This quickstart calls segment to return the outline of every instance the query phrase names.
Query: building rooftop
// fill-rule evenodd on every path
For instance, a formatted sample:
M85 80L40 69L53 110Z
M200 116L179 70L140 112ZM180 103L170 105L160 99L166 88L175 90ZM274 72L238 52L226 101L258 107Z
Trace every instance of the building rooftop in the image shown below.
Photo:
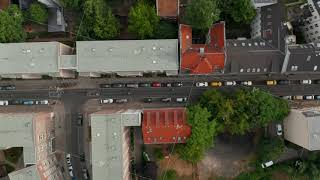
M178 39L164 39L162 40L132 40L100 41L77 41L77 50L78 72L95 72L99 73L108 72L135 71L155 71L174 70L178 70Z
M91 128L92 140L91 146L92 156L92 180L98 180L103 179L107 177L114 180L120 180L124 176L123 161L123 137L124 129L125 125L140 126L141 118L141 112L136 110L131 110L127 111L101 111L90 115Z
M34 145L34 132L33 130L34 126L33 124L34 114L27 113L29 114L24 113L16 114L0 113L0 145L2 148L11 147L23 147L24 158L24 162L27 163L34 163L36 162Z
M34 165L9 173L9 176L10 180L39 180L41 179L38 173L36 165Z
M163 17L177 17L179 14L179 0L158 0L156 1L157 9L157 15Z
M285 55L268 43L261 39L251 39L247 40L227 40L227 57L225 69L225 73L253 73L257 74L272 73L272 72L279 73L282 67Z
M191 134L191 126L187 125L186 118L186 108L161 108L159 109L145 109L143 112L142 130L144 143L147 144L153 144L174 143L185 143L187 139Z
M2 9L6 9L9 5L10 4L10 0L0 0L0 11Z
M180 53L181 71L188 72L192 74L208 74L218 72L222 72L224 67L225 61L225 25L224 22L222 22L215 24L210 29L208 34L208 38L206 44L192 44L192 31L191 26L181 24L179 28L180 48Z
M259 8L265 6L266 6L277 3L277 0L251 0L253 5L254 5L255 8Z
M296 72L320 72L320 49L316 48L313 44L302 44L298 45L292 45L288 46L288 50L289 56L288 62L284 67L283 72L291 73Z
M291 111L284 121L284 134L286 139L290 141L311 151L318 150L320 150L320 131L319 133L320 125L320 108L318 107L312 107L314 108L292 109L291 110Z
M28 73L32 74L32 73L36 74L54 73L59 72L58 66L59 44L61 43L55 42L30 42L26 43L12 43L0 44L0 64L1 62L0 70L0 74L15 74Z

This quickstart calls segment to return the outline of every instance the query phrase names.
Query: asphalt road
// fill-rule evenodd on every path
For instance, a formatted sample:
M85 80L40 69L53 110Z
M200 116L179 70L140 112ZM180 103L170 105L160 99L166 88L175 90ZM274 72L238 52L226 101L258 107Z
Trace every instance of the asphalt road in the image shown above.
M201 88L193 86L195 82L203 81L232 80L240 81L244 78L239 76L217 77L207 77L198 76L194 77L154 78L121 78L99 79L58 80L21 80L1 81L0 85L11 84L16 85L17 90L13 91L0 91L0 100L6 100L29 99L33 100L50 99L60 99L65 105L67 129L67 138L66 151L72 154L72 161L77 179L82 179L82 170L83 165L80 161L80 155L84 150L84 129L77 124L77 117L79 112L81 112L82 105L89 99L114 98L125 98L129 100L129 103L135 103L139 105L135 107L152 107L181 106L185 106L187 103L174 103L176 102L165 103L161 102L160 98L172 97L170 98L185 97L189 98L188 103L196 101L204 91L217 87L207 87ZM254 87L260 88L269 92L277 96L290 95L320 95L320 84L302 85L295 78L291 77L292 81L292 85L287 85L265 86L265 79L284 79L284 77L272 78L270 76L258 77L251 76L248 80L253 80ZM100 89L98 84L107 83L150 82L183 82L184 86L180 87L138 88L112 88ZM241 86L223 86L218 88L224 91L231 91ZM153 103L143 103L143 98L153 98ZM320 79L320 76L311 78L307 75L303 75L302 79ZM92 96L87 93L94 94L98 93L98 96ZM122 104L117 104L120 106L126 106ZM60 86L60 88L55 88L55 86Z

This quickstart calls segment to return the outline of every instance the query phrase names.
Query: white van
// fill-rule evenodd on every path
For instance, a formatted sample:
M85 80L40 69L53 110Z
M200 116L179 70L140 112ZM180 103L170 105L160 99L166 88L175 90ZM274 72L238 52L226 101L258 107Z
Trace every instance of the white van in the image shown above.
M261 164L262 168L266 168L272 166L274 164L273 161L269 161Z
M1 100L0 102L0 106L7 106L9 104L7 100Z

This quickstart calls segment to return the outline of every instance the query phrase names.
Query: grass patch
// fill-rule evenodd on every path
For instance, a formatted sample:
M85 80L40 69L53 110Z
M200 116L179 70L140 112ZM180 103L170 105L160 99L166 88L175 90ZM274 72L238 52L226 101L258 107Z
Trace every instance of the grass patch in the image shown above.
M171 170L164 171L157 179L166 180L177 180L177 175L176 171L171 169Z
M15 169L15 168L7 164L5 164L5 167L8 174L14 171Z
M154 154L157 159L158 160L160 160L164 159L164 156L161 148L155 148L154 150Z

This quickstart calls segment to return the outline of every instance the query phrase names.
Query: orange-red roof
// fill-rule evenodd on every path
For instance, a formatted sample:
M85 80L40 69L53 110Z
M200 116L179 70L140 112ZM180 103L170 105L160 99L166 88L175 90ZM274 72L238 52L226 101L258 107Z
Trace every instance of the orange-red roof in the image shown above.
M157 12L158 16L165 17L177 17L179 13L179 0L157 0L156 5L157 3Z
M185 143L187 138L191 136L191 126L187 125L186 118L186 108L161 108L159 109L152 109L144 110L143 113L142 129L144 144L154 144L175 143Z
M224 21L219 23L215 24L210 28L209 33L209 37L206 44L192 44L192 30L190 26L186 25L180 25L180 40L181 60L180 58L181 64L181 70L189 72L193 74L207 74L215 72L219 72L224 69L225 57L225 34L224 29L225 31Z

